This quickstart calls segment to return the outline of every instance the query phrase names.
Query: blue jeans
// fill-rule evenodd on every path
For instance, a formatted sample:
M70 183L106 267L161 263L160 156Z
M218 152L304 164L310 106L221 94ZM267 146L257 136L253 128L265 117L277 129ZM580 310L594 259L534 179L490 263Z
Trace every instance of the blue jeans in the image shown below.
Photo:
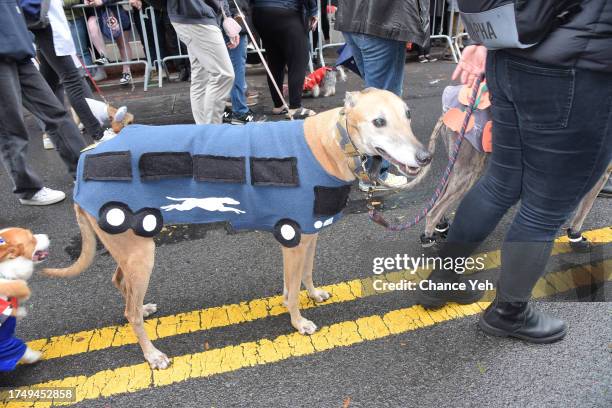
M518 210L507 232L501 253L501 272L497 290L499 299L503 301L528 301L534 286L543 273L551 252L553 241L559 229L569 217L580 201L602 175L612 158L612 74L564 67L545 65L518 57L502 51L489 52L486 67L487 82L492 98L493 134L493 149L486 172L461 202L449 232L448 241L443 251L453 251L453 247L464 247L465 253L450 256L465 256L490 234L507 211L520 200Z
M347 44L351 47L355 61L365 81L365 87L373 87L390 91L401 97L402 93L406 52L406 43L398 41L386 39L365 34L343 32Z
M235 77L233 86L230 93L232 105L232 111L238 114L244 114L249 111L246 94L247 89L246 76L246 63L248 38L246 34L240 34L240 44L235 49L229 49L229 55L234 71Z
M77 17L75 20L69 20L68 22L70 29L72 38L74 42L76 50L77 55L82 59L82 63L88 66L93 64L92 58L90 53L89 44L89 39L87 30L86 23L82 17L80 18Z
M348 46L350 46L356 63L361 74L364 79L366 87L372 87L390 91L401 97L402 95L406 51L404 42L386 39L374 36L363 34L344 32L343 34ZM382 162L381 173L385 173L391 165L386 160ZM371 159L368 158L366 162L367 167L371 166Z

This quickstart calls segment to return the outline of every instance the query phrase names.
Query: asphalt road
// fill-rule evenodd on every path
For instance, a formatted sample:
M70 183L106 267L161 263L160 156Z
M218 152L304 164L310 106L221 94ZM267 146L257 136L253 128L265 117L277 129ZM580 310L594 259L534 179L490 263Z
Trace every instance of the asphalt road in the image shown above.
M252 307L245 316L228 312L221 321L202 323L207 315L226 306L276 296L282 292L281 250L270 234L258 232L228 234L223 228L183 227L166 232L158 241L157 261L145 301L158 304L157 317L165 317L169 335L159 328L155 345L175 360L171 372L152 374L146 367L139 346L114 335L107 345L92 346L106 335L96 328L124 326L123 300L110 281L115 266L112 258L101 249L93 267L74 279L53 279L37 274L31 281L33 296L26 306L30 315L18 324L18 334L27 341L49 342L49 337L69 335L72 342L39 364L0 375L0 386L22 386L50 382L78 385L91 397L77 405L83 407L466 407L612 407L612 311L610 283L600 283L587 288L551 283L555 290L540 294L537 307L565 319L571 328L566 339L553 345L533 345L485 336L476 326L478 309L462 308L431 315L415 307L410 291L379 294L340 292L342 282L365 282L372 277L371 259L401 249L414 257L422 254L419 227L400 234L390 234L369 222L363 211L363 196L354 190L348 213L339 224L320 233L314 276L315 283L338 288L329 304L309 308L302 313L322 328L319 336L305 342L294 335L287 313L266 311L256 316ZM22 226L50 236L52 243L48 265L65 266L79 254L79 236L70 201L43 208L20 206L12 193L9 179L4 172L0 178L0 226ZM407 63L404 97L412 110L414 133L425 142L440 114L440 94L449 81L452 65L444 61L431 64ZM190 123L188 88L183 84L171 84L161 89L152 88L149 92L108 89L108 97L116 104L123 102L135 113L137 124ZM612 244L601 243L590 255L562 251L552 259L548 268L563 279L584 266L609 280ZM413 216L423 207L447 161L439 148L430 174L420 187L385 200L393 215ZM32 130L29 158L48 186L71 193L72 184L55 152L43 150L39 134ZM612 200L598 198L584 227L606 241L612 240ZM336 97L304 101L316 111L341 105L344 90L358 90L362 84L353 74L347 83L339 83ZM498 248L512 214L507 216L480 250L492 254ZM265 97L254 110L267 113L271 103L261 75L249 76L249 83ZM178 330L187 315L202 319L198 330ZM483 274L494 281L498 269L492 268ZM404 326L410 315L414 324ZM256 350L248 358L245 349ZM86 336L100 336L95 342Z

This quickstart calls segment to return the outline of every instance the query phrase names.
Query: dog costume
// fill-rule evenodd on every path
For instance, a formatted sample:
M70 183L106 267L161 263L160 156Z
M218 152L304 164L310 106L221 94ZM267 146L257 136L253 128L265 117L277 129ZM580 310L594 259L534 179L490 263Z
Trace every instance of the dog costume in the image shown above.
M78 166L74 201L89 213L96 217L101 228L108 233L120 233L131 227L140 236L155 236L164 224L186 224L228 222L234 229L254 229L272 231L282 245L293 246L298 245L301 233L314 233L338 220L346 204L351 184L331 176L323 169L306 142L302 121L253 123L242 126L216 125L128 126L115 138L103 143L81 155Z
M0 296L0 371L12 371L26 352L27 347L23 341L15 337L16 318L12 314L14 310L17 310L18 304L17 299Z
M492 151L492 122L490 108L489 92L485 82L482 82L480 90L475 102L476 106L473 112L466 130L465 137L478 152L489 153ZM458 133L461 129L466 113L468 101L468 94L471 94L471 88L464 85L458 85L454 86L448 86L444 89L442 98L444 117L443 115L444 124L450 129Z

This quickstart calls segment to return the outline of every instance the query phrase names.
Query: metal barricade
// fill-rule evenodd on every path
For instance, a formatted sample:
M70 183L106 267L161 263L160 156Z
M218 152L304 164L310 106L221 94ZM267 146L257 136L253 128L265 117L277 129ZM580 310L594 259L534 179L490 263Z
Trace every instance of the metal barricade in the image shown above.
M83 61L81 62L88 68L144 64L145 68L144 83L144 90L147 91L152 67L149 51L147 33L145 26L144 17L143 13L139 13L139 22L142 28L142 37L139 42L136 37L134 16L133 11L128 1L121 1L116 3L97 7L83 4L71 7L72 20L77 21L75 10L81 9L84 12L82 18L87 28L89 40L89 44L82 44L81 38L78 35L75 42L82 56L86 47L105 55L111 62L100 65L94 63L87 65ZM117 39L111 34L110 39L106 38L100 25L100 15L106 11L110 11L114 13L115 18L121 33ZM120 14L120 9L126 12L130 22L130 26L129 30L124 30L124 25ZM140 44L143 49L144 58L140 58L140 51L132 49L132 44ZM94 29L98 31L93 35L90 31L91 27L89 21L95 17L95 22ZM92 37L97 37L98 42L97 47ZM134 51L136 51L137 56L133 59ZM112 31L113 27L108 26L107 29ZM110 55L109 48L111 49L114 55ZM131 36L126 33L131 32Z

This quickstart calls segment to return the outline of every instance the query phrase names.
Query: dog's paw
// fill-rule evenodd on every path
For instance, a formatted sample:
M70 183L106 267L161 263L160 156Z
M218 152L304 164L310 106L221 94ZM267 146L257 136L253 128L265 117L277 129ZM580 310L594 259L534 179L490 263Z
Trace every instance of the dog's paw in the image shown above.
M27 310L23 307L18 307L16 311L15 312L15 316L17 319L21 319L27 316Z
M151 315L157 311L157 305L152 303L147 304L143 305L143 317L145 318Z
M32 349L28 347L25 352L20 361L20 363L25 364L33 364L37 362L42 358L42 354L40 351L32 350Z
M145 355L145 358L149 364L152 369L164 369L168 368L170 364L170 360L167 355L156 349L154 351L149 353Z
M308 334L308 335L312 334L317 330L317 326L311 321L302 317L296 322L292 322L292 324L300 334Z
M308 294L310 298L319 303L319 302L323 302L330 298L331 294L326 291L321 289L315 288L314 291L310 292Z

